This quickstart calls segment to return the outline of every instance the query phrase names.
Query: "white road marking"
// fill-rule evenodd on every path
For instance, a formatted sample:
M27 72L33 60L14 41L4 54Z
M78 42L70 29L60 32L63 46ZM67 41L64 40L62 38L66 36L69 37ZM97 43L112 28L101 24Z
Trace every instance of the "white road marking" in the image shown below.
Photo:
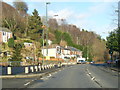
M46 77L51 77L53 75L50 74Z
M42 79L44 78L39 78Z
M52 76L50 73L49 76Z
M91 74L90 72L89 74Z
M25 86L31 83L29 82L23 85L25 85Z
M94 80L95 78L96 77L92 77L91 80Z
M45 80L49 79L47 78L49 77L43 77L40 79Z
M103 86L98 82L101 80L96 80L96 78L92 76L88 69L86 69L87 73L86 75L90 76L91 80L92 80L101 87Z
M112 72L115 72L113 69Z

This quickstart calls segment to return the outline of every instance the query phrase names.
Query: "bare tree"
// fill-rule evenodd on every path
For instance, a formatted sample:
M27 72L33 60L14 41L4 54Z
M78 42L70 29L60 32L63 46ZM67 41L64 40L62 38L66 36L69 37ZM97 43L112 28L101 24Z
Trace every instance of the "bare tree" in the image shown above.
M52 31L54 31L58 29L58 24L56 19L51 19L53 18L49 19L48 23L51 30Z
M21 0L15 0L13 3L14 7L17 9L20 14L20 15L25 16L28 10L28 7L26 3Z

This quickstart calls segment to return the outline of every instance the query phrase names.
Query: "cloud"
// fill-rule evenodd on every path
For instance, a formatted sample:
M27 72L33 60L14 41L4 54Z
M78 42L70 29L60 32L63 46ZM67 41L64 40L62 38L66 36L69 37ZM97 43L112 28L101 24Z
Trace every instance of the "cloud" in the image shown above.
M70 23L77 25L78 27L90 29L90 28L94 28L92 27L97 23L95 21L91 20L90 19L94 17L94 16L98 14L99 16L99 13L104 13L107 9L109 5L108 3L99 3L96 5L92 6L88 8L88 10L82 13L77 13L76 15L76 12L71 9L66 8L58 11L57 12L53 11L52 10L48 12L49 14L49 16L54 17L52 16L57 15L59 16L53 18L60 19L65 19Z
M70 10L66 8L67 9L63 9L56 12L51 10L51 11L48 12L48 15L54 17L54 15L58 15L58 16L54 18L61 19L68 19L74 14L73 11Z
M88 13L80 13L74 16L78 19L84 19L90 16L89 15Z
M110 3L102 2L102 3L95 5L89 8L89 12L93 13L91 14L95 14L98 13L96 14L102 13L108 9L110 5Z

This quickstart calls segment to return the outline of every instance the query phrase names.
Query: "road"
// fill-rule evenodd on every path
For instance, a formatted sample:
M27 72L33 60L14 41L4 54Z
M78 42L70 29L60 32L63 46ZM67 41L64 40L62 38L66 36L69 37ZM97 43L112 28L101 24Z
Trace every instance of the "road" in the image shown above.
M66 67L63 69L56 72L50 74L41 78L40 77L38 78L34 78L18 79L3 79L3 88L10 88L10 87L14 88L18 88L26 86L28 88L118 88L118 73L113 71L105 70L105 68L103 68L99 66L99 67L95 65L91 65L83 64L84 65L78 64L80 65L69 66L71 67ZM32 81L34 82L29 82ZM10 83L12 84L9 84Z

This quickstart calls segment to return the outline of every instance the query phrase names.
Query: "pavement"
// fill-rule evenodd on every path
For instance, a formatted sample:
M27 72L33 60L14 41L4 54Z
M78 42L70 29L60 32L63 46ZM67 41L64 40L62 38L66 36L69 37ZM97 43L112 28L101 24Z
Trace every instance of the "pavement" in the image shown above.
M66 66L61 66L63 67L56 67L49 69L42 70L37 72L29 73L25 74L25 73L14 75L1 75L0 78L3 78L1 79L6 78L27 78L31 77L42 76L49 73L56 71L65 67Z
M101 67L107 70L107 71L112 70L116 72L120 73L120 67L118 67L106 64L107 63L102 64L90 64L98 67Z
M91 65L91 69L90 67L89 70L94 77L98 79L97 80L100 84L101 82L101 86L107 88L109 85L109 88L115 88L115 86L119 87L120 82L119 81L120 73L118 71L114 70L112 70L112 69L107 67L107 68L103 66L97 66Z
M41 73L38 73L34 74L36 73L30 74L28 74L24 75L26 74L22 75L6 75L2 76L2 88L26 88L26 85L27 87L30 83L31 84L39 78L40 78L50 75L50 73L53 73L63 69L64 67L64 66L60 68L57 68L49 69L41 71Z

